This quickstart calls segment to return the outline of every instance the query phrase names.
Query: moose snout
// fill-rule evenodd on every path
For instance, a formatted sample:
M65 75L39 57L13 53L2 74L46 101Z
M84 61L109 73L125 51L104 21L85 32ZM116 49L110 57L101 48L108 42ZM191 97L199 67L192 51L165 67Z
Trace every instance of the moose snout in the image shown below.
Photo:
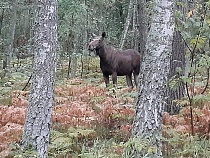
M89 51L94 51L96 49L91 45L89 45L88 48Z

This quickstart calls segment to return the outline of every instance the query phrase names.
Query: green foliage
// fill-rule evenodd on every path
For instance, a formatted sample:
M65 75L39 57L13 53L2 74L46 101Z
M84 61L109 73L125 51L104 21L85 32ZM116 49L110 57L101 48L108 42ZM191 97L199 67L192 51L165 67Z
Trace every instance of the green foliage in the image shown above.
M210 152L210 148L209 147L210 143L209 139L203 138L197 135L193 136L189 136L188 134L179 133L177 132L173 129L169 130L168 128L167 132L169 136L169 138L165 139L163 144L164 152L165 155L170 155L167 157L200 157L205 158L209 157Z
M94 1L78 0L68 1L70 0L59 0L59 5L58 9L59 13L58 15L59 25L59 40L62 46L63 52L68 52L72 53L73 52L87 55L89 53L81 51L87 43L90 37L90 33L94 33L101 34L102 31L105 31L111 34L113 36L108 36L108 38L112 38L111 41L116 41L117 46L119 43L119 39L123 30L124 23L127 13L128 1L126 0L121 1L105 0L101 1L101 0Z
M209 1L202 3L196 1L191 4L188 13L182 13L181 11L177 11L176 14L177 30L179 30L186 45L187 50L185 55L187 63L186 70L184 75L178 78L175 76L171 79L170 83L170 87L177 88L182 84L186 90L186 98L179 100L175 100L176 105L189 106L188 108L184 108L180 113L184 117L180 119L178 115L171 119L172 124L171 126L167 126L164 132L166 138L163 144L163 149L165 157L209 157L210 151L209 146L209 137L202 137L202 135L206 133L203 128L210 128L205 126L206 122L200 120L205 119L209 116L207 112L209 108L209 89L208 85L209 79L210 58L209 47L210 38L209 24L210 16ZM185 3L179 2L177 5L184 8L187 7ZM202 118L203 114L207 113L206 117ZM170 120L170 118L166 118L166 122ZM201 124L204 122L203 126ZM200 109L200 111L196 109Z
M199 4L197 4L197 6L188 12L188 17L185 15L179 12L178 11L177 18L177 27L181 32L182 35L184 39L191 49L191 51L193 47L196 46L197 49L204 48L207 46L210 35L209 28L209 17L210 13L208 7L203 7L204 5L203 3L202 6ZM181 5L182 5L182 3L178 3ZM206 9L206 13L205 11Z
M11 144L10 147L12 152L10 153L8 157L11 157L9 156L16 158L29 158L27 157L33 158L37 158L37 153L35 149L34 150L30 144L27 148L26 147L24 151L20 148L22 147L17 144Z
M191 82L188 80L190 79L183 76L182 79L182 80L180 78L176 78L175 76L171 78L169 82L169 86L173 89L177 89L180 85L182 82L183 81L187 82Z
M207 85L209 78L209 69L210 65L209 48L210 35L209 28L209 22L210 14L208 2L202 3L203 4L194 2L194 8L190 8L187 14L182 13L181 11L177 11L176 17L177 23L177 28L180 32L188 50L187 49L186 56L186 61L188 61L186 69L187 75L184 75L179 78L175 76L171 79L170 84L171 87L176 88L181 84L183 84L187 90L187 95L192 102L194 98L196 99L195 95L199 94L205 92L205 90L202 92L201 89L197 90L197 87L204 87L209 85ZM184 8L188 6L180 1L177 5Z
M51 158L62 156L74 155L77 156L81 153L83 149L82 148L84 144L83 144L85 139L88 140L93 141L95 137L95 132L92 130L85 129L81 129L69 128L66 132L62 133L57 131L52 131L51 136L51 142L49 148L49 157L53 157ZM13 152L12 151L10 155L15 157L13 158L29 158L27 157L33 158L37 157L36 154L35 150L34 150L30 147L29 147L23 152L17 144L13 144L15 145L11 145Z
M12 101L12 98L10 97L10 93L12 89L12 87L8 87L2 86L4 87L0 87L0 101L1 105L11 105Z
M113 140L97 140L99 139L95 140L92 147L83 146L81 154L77 155L80 156L82 158L97 158L102 157L117 158L121 158L122 150L122 149L124 145L122 144L118 144Z
M129 141L126 142L125 147L124 156L125 158L129 158L133 156L135 152L138 152L142 154L140 155L139 156L139 157L146 158L151 156L152 154L154 157L154 153L156 153L157 149L157 147L158 146L151 144L157 140L151 140L141 137L137 137L135 138L130 138ZM154 136L153 138L155 138Z
M64 155L68 153L73 151L73 139L72 137L68 137L68 135L64 133L61 133L57 131L52 131L51 134L51 142L49 150L49 156L51 156L56 157L60 155Z

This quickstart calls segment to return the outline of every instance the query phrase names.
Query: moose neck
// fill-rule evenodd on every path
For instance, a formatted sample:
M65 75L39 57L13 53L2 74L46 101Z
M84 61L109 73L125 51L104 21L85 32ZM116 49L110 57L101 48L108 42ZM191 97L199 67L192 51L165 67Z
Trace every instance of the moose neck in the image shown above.
M108 54L107 50L107 46L104 44L102 47L97 50L98 52L98 54L100 58L100 60L106 61L107 59L107 52Z

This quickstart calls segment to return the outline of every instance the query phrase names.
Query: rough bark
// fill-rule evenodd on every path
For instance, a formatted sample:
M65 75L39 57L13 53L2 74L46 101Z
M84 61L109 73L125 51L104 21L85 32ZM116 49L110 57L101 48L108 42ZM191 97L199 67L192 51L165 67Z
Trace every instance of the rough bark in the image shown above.
M170 68L168 78L169 82L171 80L169 79L178 79L182 76L184 75L185 69L185 45L183 40L179 31L175 31L174 34L173 38L172 53L170 63ZM171 88L169 83L167 89L167 97L166 102L167 104L164 110L171 114L175 114L179 113L180 108L179 104L178 106L174 100L181 99L183 96L184 98L184 87L183 83L178 83L178 87L176 88ZM178 71L179 68L182 71Z
M55 70L56 62L57 36L57 0L38 0L37 3L37 11L35 23L34 38L34 54L35 52L32 82L29 101L29 106L26 119L22 141L22 145L23 149L32 146L37 152L39 157L44 158L48 156L48 148L50 133L50 129L52 122L52 118L54 95Z
M170 56L172 49L172 43L174 27L173 8L173 0L155 0L154 7L155 14L153 15L153 19L151 24L151 28L149 32L146 47L147 49L142 66L142 72L140 75L140 84L138 96L138 100L136 106L136 114L133 125L133 129L132 134L135 139L139 139L139 143L141 144L140 138L144 139L148 141L148 146L144 148L140 151L133 145L134 154L130 157L142 157L146 155L149 157L162 157L162 144L161 140L162 134L162 116L163 108L165 104L165 99L167 80L169 70ZM152 150L152 152L148 152Z
M173 39L172 52L170 64L170 68L168 78L169 82L172 79L178 79L182 76L185 75L186 60L185 59L185 43L182 38L180 31L179 32L178 30L174 32ZM169 85L171 84L168 84L167 91L167 97L166 102L167 104L165 108L165 111L171 114L175 114L179 113L180 109L180 105L177 105L177 102L174 100L181 99L183 96L184 98L184 91L185 91L183 83L179 83L177 87L178 88L171 88ZM183 15L186 15L188 9L187 0L179 0L175 1L177 2L175 6L176 9L175 10L183 13ZM180 5L180 3L186 4L184 5ZM185 19L183 16L182 20L184 21ZM176 71L179 69L181 69L181 71Z
M147 25L148 21L147 23L146 9L145 8L146 0L138 0L137 5L138 12L137 16L138 28L139 35L138 35L139 40L138 45L138 52L139 52L144 56L146 46L147 36L148 31L146 30L148 30Z

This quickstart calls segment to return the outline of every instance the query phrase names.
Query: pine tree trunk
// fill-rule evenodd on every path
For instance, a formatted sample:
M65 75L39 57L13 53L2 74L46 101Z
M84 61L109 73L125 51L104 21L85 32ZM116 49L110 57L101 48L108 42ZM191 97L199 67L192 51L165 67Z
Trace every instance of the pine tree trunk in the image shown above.
M165 99L167 80L169 69L170 59L170 55L172 51L172 43L174 27L173 8L173 0L155 0L154 7L155 5L155 13L151 24L151 28L148 35L148 40L146 45L147 51L145 55L143 64L142 65L142 72L140 75L140 84L138 96L138 100L136 106L136 114L133 125L133 129L132 134L135 139L139 139L138 143L142 144L141 143L141 139L147 140L148 144L146 147L139 151L139 149L133 146L134 153L131 157L139 158L147 155L147 157L162 157L162 144L161 140L162 134L162 119L163 108L165 104Z
M146 11L145 7L146 9L146 0L138 0L137 5L138 12L137 17L138 25L139 39L138 46L138 50L144 57L144 54L146 50L145 48L146 44L148 31L147 32L148 28L147 23L148 23L147 20Z
M169 82L173 77L173 79L177 79L184 75L185 75L186 60L185 59L185 44L182 38L180 31L175 31L173 37L172 54L170 64L170 68L168 78ZM165 111L171 114L175 114L179 113L180 109L180 105L177 105L177 102L173 100L182 99L180 98L184 97L184 93L185 89L183 83L179 83L177 88L171 88L169 85L171 84L168 84L167 91L167 97L166 102L167 104L165 108ZM184 16L186 14L188 9L187 0L177 0L176 9L176 11L179 11L183 13ZM186 4L184 5L180 5L181 3ZM179 69L181 69L181 71L176 71ZM184 18L181 20L185 20Z
M179 31L175 31L174 33L173 40L172 52L170 64L170 68L168 78L169 80L173 78L174 80L183 76L185 71L185 45L183 40ZM164 110L171 114L178 114L180 109L180 106L176 104L175 100L173 103L173 100L182 99L180 98L184 97L184 87L183 83L179 83L178 87L176 89L169 86L171 84L168 84L167 91L167 97L166 102L167 104ZM181 71L176 71L179 69L181 69Z
M57 0L39 0L37 3L37 11L35 23L34 42L34 52L35 52L33 73L31 91L30 90L29 106L26 119L22 140L22 144L23 150L31 146L37 151L38 157L45 158L48 156L48 147L50 135L50 130L52 123L52 117L54 97L55 68L56 64L57 35Z

